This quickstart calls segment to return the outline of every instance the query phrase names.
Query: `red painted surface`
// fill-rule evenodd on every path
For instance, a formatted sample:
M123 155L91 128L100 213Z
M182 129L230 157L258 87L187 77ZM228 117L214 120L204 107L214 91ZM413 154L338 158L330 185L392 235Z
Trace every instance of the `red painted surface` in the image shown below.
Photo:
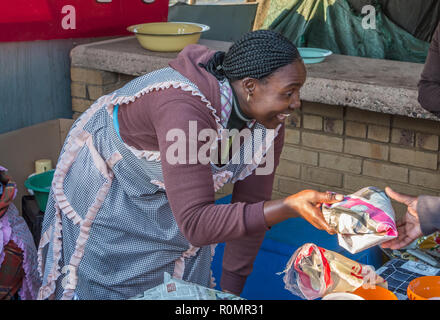
M121 35L131 34L125 29L132 24L167 21L168 9L168 0L156 0L152 3L146 3L142 0L103 0L112 2L102 3L97 0L0 0L0 41L20 41L79 38Z

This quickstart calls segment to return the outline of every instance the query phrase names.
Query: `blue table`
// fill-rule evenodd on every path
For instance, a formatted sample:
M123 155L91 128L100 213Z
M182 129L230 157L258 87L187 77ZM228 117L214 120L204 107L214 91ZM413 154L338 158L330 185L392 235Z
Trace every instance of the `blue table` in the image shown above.
M285 221L272 227L267 233L254 263L253 272L248 278L241 297L251 300L298 300L300 298L291 294L288 290L284 289L283 275L275 274L283 271L288 261L297 248L308 242L313 243L319 246L342 254L348 258L352 259L361 263L370 265L378 269L382 264L382 254L379 247L375 247L353 255L338 245L337 236L330 235L324 231L318 230L302 218L294 218ZM213 274L217 283L216 289L220 289L219 285L221 276L224 244L222 243L217 246L212 266ZM225 204L230 203L232 195L216 200L217 204Z

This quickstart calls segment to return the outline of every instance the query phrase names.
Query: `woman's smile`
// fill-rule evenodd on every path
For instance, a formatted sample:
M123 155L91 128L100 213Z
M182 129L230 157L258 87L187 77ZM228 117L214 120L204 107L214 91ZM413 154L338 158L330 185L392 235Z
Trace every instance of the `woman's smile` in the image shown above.
M281 114L277 114L276 118L278 119L280 123L284 123L287 118L292 114L288 113L279 113Z

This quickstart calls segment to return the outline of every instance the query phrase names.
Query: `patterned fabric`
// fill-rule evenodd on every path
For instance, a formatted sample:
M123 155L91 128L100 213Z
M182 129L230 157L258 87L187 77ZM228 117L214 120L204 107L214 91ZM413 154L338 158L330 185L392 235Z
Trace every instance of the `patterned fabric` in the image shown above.
M16 187L16 183L11 180L9 176L3 175L7 181L4 186L0 181L1 188L2 187L0 192L0 218L3 216L8 209L9 206L15 197L17 189Z
M23 253L21 249L11 240L4 247L4 257L3 262L0 267L0 300L10 300L14 298L14 296L21 286L23 281L24 271L22 266L23 262Z
M38 290L41 284L41 280L37 268L38 264L37 257L37 252L32 235L24 219L20 216L16 207L12 203L5 214L0 220L0 264L3 262L6 256L5 249L7 245L11 241L19 248L23 256L23 262L22 266L24 271L24 277L18 292L21 300L33 300L37 298Z
M226 78L224 80L218 81L220 89L221 103L221 120L220 122L223 128L226 128L231 115L233 115L234 103L236 103L234 96L233 91L229 82ZM236 135L232 135L229 139L227 144L225 144L224 148L221 153L219 161L221 163L225 163L225 161L229 160L228 156L228 152L229 152L233 142ZM247 121L246 126L251 129L255 124L255 120Z
M226 79L225 79L221 81L218 81L220 89L221 103L221 122L220 122L223 128L226 128L230 116L233 108L234 98L231 86L228 80ZM248 128L252 128L255 124L255 120L250 120L252 121L248 121L247 126Z
M220 90L221 102L221 124L225 129L232 110L233 96L232 90L230 86L229 82L226 78L224 81L219 81Z
M39 247L39 267L43 280L38 299L128 299L162 283L165 271L174 277L208 287L213 285L210 265L214 251L212 246L197 248L190 244L180 231L175 220L166 195L159 154L146 150L137 150L130 148L119 139L113 124L113 110L116 105L126 104L153 90L165 90L170 87L179 88L199 97L210 110L216 121L219 138L223 129L212 105L193 83L171 68L164 68L135 79L120 89L99 99L75 121L64 144L56 168L43 223L41 241ZM234 156L236 161L221 167L211 164L215 189L221 188L225 183L243 179L251 173L259 163L241 164L237 159L243 158L262 147L262 140L254 143L249 139ZM263 133L265 139L265 128L260 126Z
M18 211L12 202L16 194L16 185L5 173L6 169L0 166L0 175L3 182L7 181L4 186L1 198L2 204L9 204L2 207L5 210L0 218L0 295L4 298L10 298L18 291L19 295L22 300L35 299L41 282L37 269L37 253L32 235L24 219L20 216Z

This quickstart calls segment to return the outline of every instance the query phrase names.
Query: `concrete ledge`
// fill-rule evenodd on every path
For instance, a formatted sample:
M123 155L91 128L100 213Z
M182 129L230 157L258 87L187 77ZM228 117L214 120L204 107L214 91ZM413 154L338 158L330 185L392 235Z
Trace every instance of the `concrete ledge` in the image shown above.
M422 64L347 56L334 54L326 59L323 63L307 65L308 77L307 81L301 92L302 99L306 101L324 103L329 105L346 106L371 111L402 116L440 121L440 118L423 109L417 101L418 92L417 85L423 68ZM166 66L170 60L176 57L178 53L168 53L152 52L144 49L140 46L135 37L131 36L77 46L71 52L71 59L72 67L80 67L138 76ZM212 40L201 39L200 43L213 49L227 51L232 43Z
M142 48L134 36L129 37L125 37L112 40L97 42L92 44L76 46L71 52L71 66L101 70L137 76L142 75L167 66L169 61L173 59L177 56L177 52L154 52ZM207 46L213 49L227 51L232 43L220 41L200 39L199 43Z
M309 76L306 83L301 91L301 98L307 101L323 103L333 105L353 107L370 111L417 118L436 120L440 121L440 119L427 111L421 107L417 100L418 94L416 89L399 88L388 86L383 86L345 81L320 78L314 78Z

